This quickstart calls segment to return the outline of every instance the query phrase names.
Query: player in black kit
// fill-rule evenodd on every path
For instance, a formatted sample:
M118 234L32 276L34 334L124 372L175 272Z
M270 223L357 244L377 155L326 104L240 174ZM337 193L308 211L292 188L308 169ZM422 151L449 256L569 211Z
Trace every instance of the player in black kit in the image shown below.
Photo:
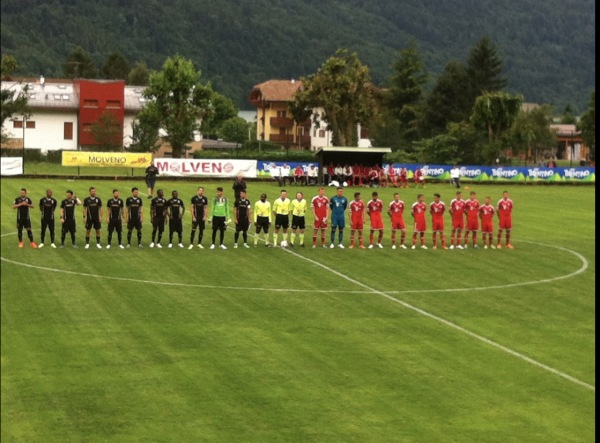
M244 248L249 248L247 241L248 237L247 232L250 226L251 216L251 203L246 197L246 191L242 190L240 193L240 198L235 200L234 207L234 219L236 228L234 236L234 248L238 248L238 241L240 232L242 232L243 242Z
M124 202L119 196L119 191L115 188L113 191L113 197L107 201L107 220L108 228L107 249L111 249L111 244L113 232L117 231L118 247L124 249L122 242L122 225Z
M46 229L48 229L50 234L51 246L52 248L56 248L55 241L55 212L58 203L56 199L52 197L53 192L51 189L47 189L46 196L41 199L39 203L39 207L41 212L41 241L38 247L40 248L44 247Z
M203 249L202 242L208 210L208 200L204 195L204 188L199 186L196 196L192 197L191 202L192 224L192 228L190 238L190 244L188 249L193 249L194 245L193 246L196 230L199 231L197 244L198 248Z
M22 232L24 227L27 231L27 234L30 241L30 245L33 249L38 247L34 241L31 225L29 210L34 207L32 200L27 195L27 190L23 187L20 191L20 196L16 198L13 205L13 209L17 209L17 225L19 244L20 248L24 248Z
M127 248L130 248L132 233L133 229L136 229L137 235L138 247L143 248L141 241L142 237L143 209L143 204L142 200L139 196L139 191L137 187L133 187L132 190L132 196L127 198L126 202L127 214L127 226L128 230L127 237Z
M178 191L172 191L172 198L168 200L167 204L169 213L169 243L168 247L172 249L172 244L173 234L177 232L179 241L178 246L182 249L184 246L182 242L182 220L185 209L184 202L178 198Z
M67 232L70 233L73 247L77 248L75 235L76 231L75 206L83 203L74 194L72 190L66 190L66 198L61 202L60 211L60 220L62 225L61 236L61 248L63 248Z
M153 227L150 248L152 248L156 245L157 248L162 248L161 241L167 218L168 203L164 196L164 191L160 188L157 192L157 197L151 200L150 214L151 222ZM155 237L158 232L158 236L155 244Z
M89 249L90 235L92 227L96 230L96 245L98 249L102 249L102 246L100 245L101 225L102 216L103 212L102 207L102 202L100 198L96 196L96 189L90 186L89 191L90 195L83 201L83 217L86 229L86 242L85 249Z

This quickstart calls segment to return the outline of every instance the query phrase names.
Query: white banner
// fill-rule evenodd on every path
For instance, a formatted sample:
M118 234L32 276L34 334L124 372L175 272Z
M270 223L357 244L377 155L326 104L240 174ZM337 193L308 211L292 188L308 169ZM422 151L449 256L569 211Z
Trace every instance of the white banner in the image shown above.
M182 177L191 176L214 177L234 177L241 173L244 177L253 178L257 177L257 160L241 160L219 159L214 160L206 159L184 159L156 158L153 162L159 171L159 176L171 176Z
M1 157L1 171L0 175L4 176L19 175L23 175L23 161L22 157Z

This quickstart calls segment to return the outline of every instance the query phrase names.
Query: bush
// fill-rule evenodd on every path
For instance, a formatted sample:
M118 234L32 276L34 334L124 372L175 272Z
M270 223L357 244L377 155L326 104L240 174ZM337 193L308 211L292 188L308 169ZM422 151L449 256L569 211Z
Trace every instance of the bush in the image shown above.
M3 157L24 157L24 162L43 162L56 163L60 164L62 161L62 150L48 151L44 154L41 149L36 149L28 148L23 151L23 149L12 149L0 149L0 155Z

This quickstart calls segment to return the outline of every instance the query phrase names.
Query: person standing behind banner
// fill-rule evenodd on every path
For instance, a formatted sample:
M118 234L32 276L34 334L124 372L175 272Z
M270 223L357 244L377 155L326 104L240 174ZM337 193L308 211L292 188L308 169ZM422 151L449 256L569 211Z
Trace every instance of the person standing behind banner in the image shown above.
M460 188L460 170L455 164L450 171L450 180L451 184L455 186L456 188Z
M156 181L156 178L159 173L158 168L152 163L145 169L145 176L148 193L147 199L152 199L154 189Z
M49 230L52 248L56 248L55 241L55 212L57 205L57 200L52 197L53 190L47 188L46 196L40 200L39 205L41 213L41 241L37 248L41 248L44 246L45 234L46 229Z
M72 190L66 190L66 198L61 202L60 209L60 220L62 225L61 234L61 243L60 248L64 248L64 242L67 233L70 233L73 248L77 248L75 235L76 233L76 217L75 207L82 204L81 200L75 196Z
M240 197L240 193L247 190L247 185L241 173L239 173L236 177L233 184L232 188L234 192L234 197L236 202Z

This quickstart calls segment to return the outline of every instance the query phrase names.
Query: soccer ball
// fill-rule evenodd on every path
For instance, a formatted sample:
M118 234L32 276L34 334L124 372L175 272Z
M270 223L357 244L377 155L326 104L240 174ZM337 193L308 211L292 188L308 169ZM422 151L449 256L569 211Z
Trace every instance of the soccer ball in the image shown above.
M288 246L288 245L287 241L283 240L282 240L280 244L280 246L284 248Z
M348 186L348 182L344 181L343 183L343 187L347 187Z

